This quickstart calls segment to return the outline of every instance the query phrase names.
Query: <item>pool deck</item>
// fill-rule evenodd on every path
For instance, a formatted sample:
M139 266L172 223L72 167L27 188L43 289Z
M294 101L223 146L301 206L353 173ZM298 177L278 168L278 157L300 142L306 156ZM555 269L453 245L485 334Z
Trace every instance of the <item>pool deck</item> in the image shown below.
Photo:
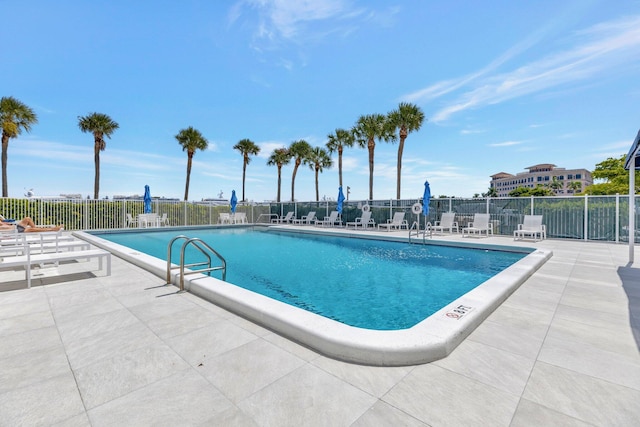
M640 255L636 253L636 264L628 266L628 245L622 244L556 240L515 242L515 245L551 249L554 255L447 357L428 364L399 367L369 367L329 359L197 297L163 285L163 280L114 256L111 277L82 262L44 268L34 276L32 289L0 291L0 425L121 426L125 425L350 426L454 426L458 425L533 426L637 425L640 414ZM24 272L0 270L0 290L25 285ZM513 245L511 237L464 238L486 244ZM462 241L460 235L434 236L434 240ZM406 236L406 231L379 234Z

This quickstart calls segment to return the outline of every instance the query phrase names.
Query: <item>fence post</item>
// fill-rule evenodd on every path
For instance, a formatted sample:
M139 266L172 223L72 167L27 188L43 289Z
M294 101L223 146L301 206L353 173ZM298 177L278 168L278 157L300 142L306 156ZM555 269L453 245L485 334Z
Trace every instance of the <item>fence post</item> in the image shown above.
M584 240L588 240L588 196L589 195L585 194L584 205Z
M534 215L534 200L535 200L534 196L531 196L530 210L530 214L533 215Z
M618 243L619 241L619 197L620 197L619 193L616 193L615 215L615 242Z

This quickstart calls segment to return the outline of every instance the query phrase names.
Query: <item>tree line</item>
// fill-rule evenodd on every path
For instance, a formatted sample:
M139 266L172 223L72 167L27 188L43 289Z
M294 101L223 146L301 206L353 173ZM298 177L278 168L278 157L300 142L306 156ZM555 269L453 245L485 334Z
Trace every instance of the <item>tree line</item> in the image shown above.
M342 186L342 160L344 149L356 146L368 149L369 171L369 200L373 200L373 186L374 158L376 141L393 143L399 140L397 159L397 199L400 199L402 158L406 138L412 132L418 131L426 119L421 109L414 104L401 102L397 109L385 114L372 114L360 116L351 129L337 129L328 135L325 147L313 147L305 140L294 141L289 146L275 149L268 158L267 165L277 166L277 202L281 201L281 168L293 161L293 170L291 186L291 200L295 201L295 179L300 165L308 165L315 173L315 183L316 201L319 200L318 174L333 166L332 154L338 153L339 186ZM23 131L29 132L38 121L36 113L27 105L12 97L2 97L0 101L0 123L2 127L2 197L8 197L7 166L7 157L9 140L18 137ZM81 132L93 134L95 171L94 182L94 199L99 199L100 167L100 152L106 149L105 138L111 138L112 134L119 128L119 124L106 114L94 112L87 115L78 117L78 125ZM193 157L198 150L207 150L208 140L195 128L190 126L179 131L175 138L187 155L187 167L184 200L188 200L190 177ZM245 185L246 170L252 156L259 154L260 146L245 137L232 147L243 156L242 185L242 200L246 202Z

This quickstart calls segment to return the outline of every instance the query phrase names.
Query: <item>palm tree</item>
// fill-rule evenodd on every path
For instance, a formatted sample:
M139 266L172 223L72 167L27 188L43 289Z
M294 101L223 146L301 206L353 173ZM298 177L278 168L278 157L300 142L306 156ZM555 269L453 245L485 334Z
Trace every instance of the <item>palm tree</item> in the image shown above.
M104 137L110 138L114 131L119 128L119 124L111 119L108 115L95 112L84 117L80 116L78 118L78 126L83 133L91 132L94 137L94 159L95 167L94 190L94 199L99 199L100 162L100 151L104 151L106 147L106 142L104 141Z
M20 101L12 97L2 97L0 100L0 126L2 126L2 152L1 156L2 170L2 197L8 197L7 165L8 153L8 147L10 138L16 138L21 134L22 130L29 132L32 126L38 122L37 116L32 109Z
M246 201L245 194L245 186L246 168L250 161L251 160L250 155L256 155L260 152L260 148L252 141L248 139L242 139L235 145L234 145L233 149L238 150L243 156L243 168L242 191L242 201Z
M267 164L271 166L276 165L278 172L278 181L277 200L278 204L281 200L281 172L282 166L289 163L291 159L289 152L286 148L278 148L280 149L275 149L268 159Z
M401 178L402 158L404 146L404 143L409 133L419 130L425 119L424 114L420 108L413 104L403 102L399 104L399 108L389 113L388 118L394 128L394 131L399 128L399 142L397 162L397 199L401 199Z
M353 132L347 130L341 129L336 129L334 133L327 135L328 141L326 146L330 154L337 152L338 154L339 186L343 186L342 173L342 159L343 151L344 147L353 147L355 140Z
M312 148L306 141L303 140L293 141L288 150L289 153L292 158L295 159L293 172L292 176L291 193L291 202L295 201L294 195L295 181L296 176L298 168L301 163L308 164L308 157L310 153Z
M316 201L319 201L319 193L318 176L319 172L322 172L324 168L329 168L333 166L333 162L328 152L324 148L318 147L314 147L310 152L308 158L309 165L311 169L315 171L315 179Z
M564 185L562 181L558 180L556 176L552 176L552 180L548 185L548 187L552 190L554 194L557 194L558 190L563 189Z
M199 131L190 126L188 128L180 130L178 134L175 137L176 139L182 147L183 151L187 151L188 158L186 182L185 190L184 201L188 201L188 195L190 180L190 176L192 164L192 159L197 149L198 150L205 150L208 146L208 142Z
M385 116L381 114L362 115L358 120L353 130L355 141L361 148L367 147L369 154L369 170L370 174L369 181L369 200L373 200L373 183L374 161L375 139L386 141L384 142L395 141L396 138L395 131Z
M568 183L568 188L572 190L574 194L574 195L581 190L582 186L582 183L579 181L572 181Z

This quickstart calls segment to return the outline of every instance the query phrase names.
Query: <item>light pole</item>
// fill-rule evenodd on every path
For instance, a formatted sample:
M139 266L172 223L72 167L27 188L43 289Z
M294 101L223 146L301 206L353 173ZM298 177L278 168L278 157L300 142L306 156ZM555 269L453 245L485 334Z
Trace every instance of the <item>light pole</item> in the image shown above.
M347 186L347 193L346 198L347 202L349 200L350 188L351 187Z

